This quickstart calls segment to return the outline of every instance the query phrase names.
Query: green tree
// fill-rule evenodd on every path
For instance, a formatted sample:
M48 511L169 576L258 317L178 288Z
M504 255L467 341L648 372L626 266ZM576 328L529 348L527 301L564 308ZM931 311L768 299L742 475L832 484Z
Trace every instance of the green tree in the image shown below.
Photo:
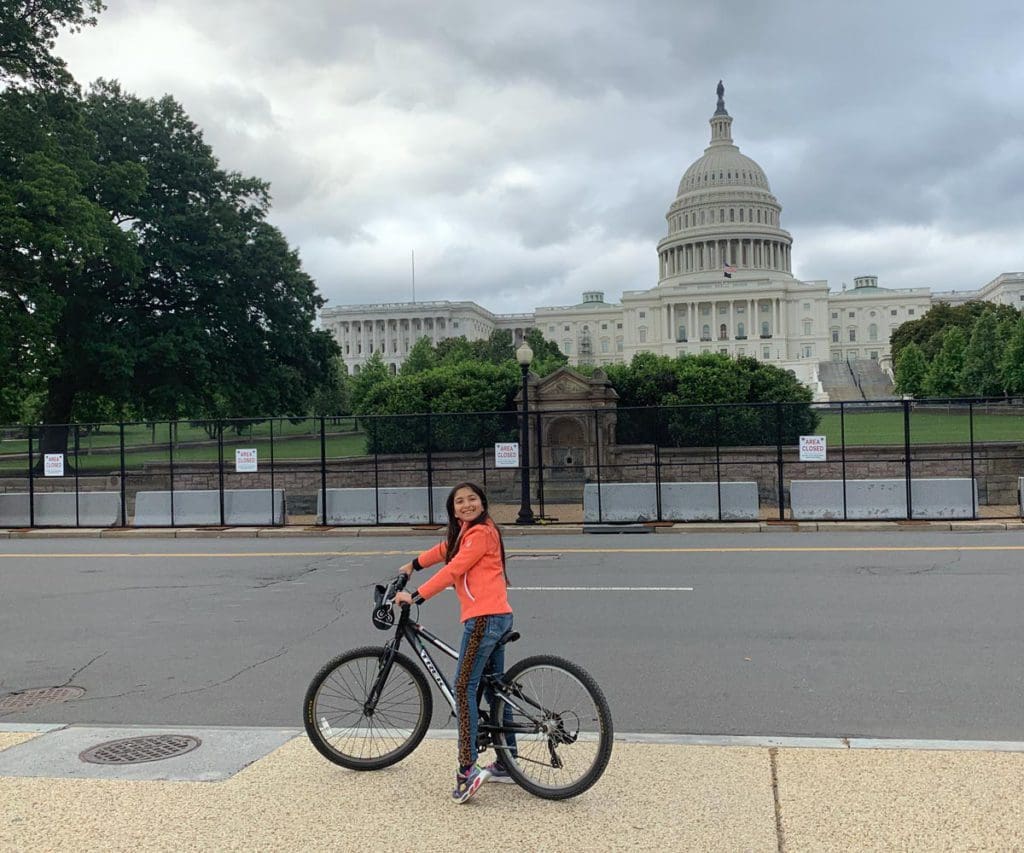
M977 319L973 327L964 352L963 366L960 377L960 392L971 396L992 397L1002 394L1003 385L999 372L999 366L1002 353L999 337L999 322L993 310L986 310Z
M317 309L324 303L281 234L265 221L270 199L265 183L221 170L198 130L174 99L143 100L124 93L116 83L98 83L84 101L43 93L10 93L6 106L32 119L17 126L25 144L12 143L0 182L1 280L12 283L4 298L31 316L34 329L25 339L25 373L44 389L40 418L49 425L90 418L89 406L108 400L147 419L192 414L214 419L263 413L306 413L312 392L324 382L337 347L329 333L312 329ZM44 430L40 449L64 450L66 428Z
M967 340L977 319L986 311L995 311L999 323L1006 318L1014 319L1020 314L1012 306L1000 305L978 301L955 306L940 302L932 306L921 318L903 323L891 334L890 341L893 363L897 361L904 346L911 342L915 343L921 348L926 360L930 362L937 356L942 342L941 334L949 327L954 326L959 327Z
M498 365L515 359L515 353L512 344L512 331L505 329L494 329L486 340L473 341L473 348L475 355L478 360Z
M0 376L9 415L12 399L37 398L40 409L31 415L50 423L65 423L70 419L77 396L88 419L88 402L117 399L123 403L131 375L129 352L137 336L131 331L131 310L126 297L136 285L141 269L134 236L123 224L117 210L138 201L145 188L145 169L139 164L115 164L101 161L94 132L87 126L78 98L61 93L13 88L0 93L0 231L0 357L5 363Z
M33 86L51 88L73 88L73 80L67 70L64 61L52 53L58 34L63 30L74 32L96 23L96 15L105 8L100 0L1 0L0 5L0 85L26 83Z
M366 431L368 452L389 453L422 453L429 447L435 451L455 451L476 450L495 441L511 438L515 433L515 416L510 412L518 384L519 370L511 361L500 365L470 360L460 365L444 364L423 372L402 375L375 383L361 399L357 412Z
M947 328L939 334L939 351L930 364L924 380L923 392L930 397L954 397L961 394L960 383L964 362L964 354L966 347L966 337L958 324Z
M371 393L376 394L378 386L385 386L393 382L393 378L384 362L380 352L374 352L371 356L363 365L359 373L354 376L351 383L350 399L353 413L358 414L363 414Z
M538 328L530 328L523 337L535 354L529 370L540 377L546 376L568 363L568 357L562 353L557 344L544 338L543 333Z
M429 338L422 336L415 341L400 368L400 374L407 375L424 372L436 366L438 362L438 356Z
M618 395L617 438L622 444L658 442L678 446L737 445L772 444L782 435L783 441L792 442L798 434L808 434L817 427L818 417L809 406L813 394L789 372L750 358L731 359L717 354L681 355L674 358L641 352L627 365L609 365L607 373ZM783 404L775 407L763 405L772 402Z
M338 416L347 414L351 411L349 380L345 366L339 357L333 357L331 361L328 375L325 380L315 391L311 399L311 413L316 416Z
M441 340L435 347L436 359L436 365L439 366L447 364L455 366L464 363L476 360L477 356L475 349L465 336L454 337Z
M923 392L928 366L921 348L915 342L911 342L904 347L895 363L895 388L899 393L920 396Z
M1013 327L1004 349L999 365L999 373L1003 388L1007 394L1024 394L1024 315L1017 320Z

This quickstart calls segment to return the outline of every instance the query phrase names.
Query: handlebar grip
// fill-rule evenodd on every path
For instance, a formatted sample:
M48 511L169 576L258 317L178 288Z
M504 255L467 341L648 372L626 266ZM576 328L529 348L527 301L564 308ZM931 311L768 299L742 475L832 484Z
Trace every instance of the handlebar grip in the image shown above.
M409 578L405 573L399 572L395 582L395 590L400 591L404 590Z

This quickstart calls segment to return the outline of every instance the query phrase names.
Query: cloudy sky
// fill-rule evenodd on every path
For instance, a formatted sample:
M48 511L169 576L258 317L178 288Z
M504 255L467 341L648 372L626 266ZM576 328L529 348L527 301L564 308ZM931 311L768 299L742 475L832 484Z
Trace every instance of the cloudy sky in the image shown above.
M772 0L547 0L291 0L109 0L96 28L60 39L58 50L81 83L114 77L140 96L174 95L199 125L225 167L270 180L275 201L271 219L296 247L330 306L412 298L411 252L415 252L415 299L471 299L498 313L577 303L584 289L604 290L607 301L657 284L656 249L680 176L707 144L717 82L723 78L736 144L764 168L794 240L794 274L803 279L827 279L834 290L861 274L875 274L886 287L977 288L1002 272L1024 270L1024 4L1017 0Z

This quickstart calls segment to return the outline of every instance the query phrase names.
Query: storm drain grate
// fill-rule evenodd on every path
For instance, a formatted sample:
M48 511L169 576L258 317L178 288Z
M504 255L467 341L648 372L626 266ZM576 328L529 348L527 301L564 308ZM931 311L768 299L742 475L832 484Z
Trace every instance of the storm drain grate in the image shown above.
M38 706L63 702L78 698L85 694L85 690L79 687L67 686L56 687L34 688L10 694L0 697L0 713L15 712L29 710Z
M143 763L167 759L186 754L198 748L201 744L201 739L192 736L171 734L138 737L109 741L90 748L80 753L79 757L82 761L94 764L117 765Z

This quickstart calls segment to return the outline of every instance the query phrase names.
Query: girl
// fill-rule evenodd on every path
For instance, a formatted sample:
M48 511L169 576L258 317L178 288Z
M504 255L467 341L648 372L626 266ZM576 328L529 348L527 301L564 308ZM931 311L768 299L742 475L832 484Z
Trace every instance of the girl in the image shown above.
M458 716L458 766L452 798L456 803L465 803L486 780L512 782L504 767L497 761L485 768L477 767L478 708L476 699L481 676L486 672L504 672L504 646L497 642L512 626L512 611L508 601L504 546L500 532L488 514L486 496L479 486L469 482L456 485L447 498L448 527L445 540L400 568L406 574L443 561L445 565L413 593L403 591L396 594L395 603L401 606L430 598L447 587L454 586L460 603L464 628L455 682L455 694ZM505 721L512 722L510 711Z

